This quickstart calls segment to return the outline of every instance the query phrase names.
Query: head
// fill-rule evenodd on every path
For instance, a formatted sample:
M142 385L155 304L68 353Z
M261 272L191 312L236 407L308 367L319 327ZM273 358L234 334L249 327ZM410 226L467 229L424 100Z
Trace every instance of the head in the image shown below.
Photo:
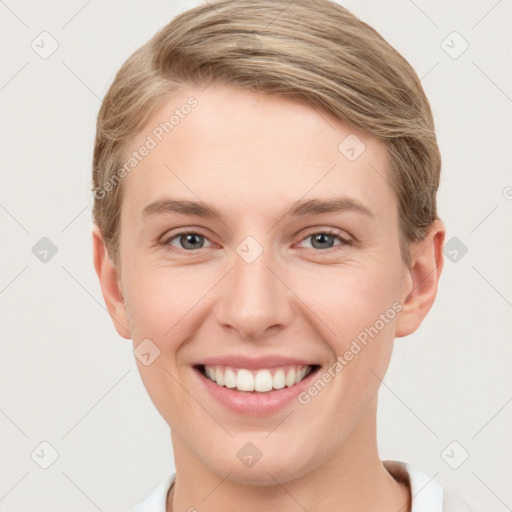
M263 484L276 472L283 482L327 463L333 455L362 445L374 422L379 383L388 366L395 338L415 332L433 304L442 267L443 224L437 216L436 199L441 163L430 106L415 70L373 29L339 5L327 0L224 0L194 8L175 18L125 62L105 96L98 118L93 164L95 265L109 312L120 335L149 351L152 362L136 360L149 395L173 431L174 446L218 474L231 474L241 482ZM256 415L230 410L203 392L202 362L234 356L294 357L314 366L307 388L281 411ZM236 454L249 441L264 455L257 467L247 469ZM271 436L267 434L290 410L294 411Z

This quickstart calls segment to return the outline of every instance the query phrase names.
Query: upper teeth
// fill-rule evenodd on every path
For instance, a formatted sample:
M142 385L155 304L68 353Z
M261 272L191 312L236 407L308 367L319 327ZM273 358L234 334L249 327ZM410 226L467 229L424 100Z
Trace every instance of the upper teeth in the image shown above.
M267 392L273 389L280 389L286 386L290 387L304 379L311 366L298 366L263 369L257 371L253 371L246 369L238 369L222 366L212 366L204 365L206 375L214 382L221 386L229 388L236 388L241 391L250 391Z

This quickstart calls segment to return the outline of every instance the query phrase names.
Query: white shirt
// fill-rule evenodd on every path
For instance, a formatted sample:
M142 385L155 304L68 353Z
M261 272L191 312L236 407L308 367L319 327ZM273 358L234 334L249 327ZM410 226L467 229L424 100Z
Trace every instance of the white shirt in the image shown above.
M412 498L412 503L411 512L471 512L465 503L456 496L451 493L444 493L440 484L409 464L398 461L389 461L389 463L394 464L396 468L401 469L409 480ZM173 484L175 477L175 473L171 473L163 479L146 499L127 512L166 512L166 501L168 492Z

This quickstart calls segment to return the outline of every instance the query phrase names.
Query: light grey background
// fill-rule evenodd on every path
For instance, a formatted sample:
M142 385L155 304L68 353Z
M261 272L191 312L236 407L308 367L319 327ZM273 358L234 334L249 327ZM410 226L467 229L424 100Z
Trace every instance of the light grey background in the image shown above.
M169 430L148 397L137 372L130 341L119 338L106 312L92 262L90 177L95 121L102 98L122 62L172 17L199 2L151 0L146 2L82 0L45 2L0 0L0 31L2 63L0 68L1 152L0 214L2 239L0 290L1 323L0 364L0 511L122 511L144 498L167 473L174 470ZM340 2L376 29L410 61L420 77L433 109L444 163L438 209L448 228L447 241L454 237L468 248L465 256L455 245L448 248L454 263L447 258L436 303L420 330L407 338L397 340L394 356L380 393L379 432L381 458L407 461L459 494L477 511L512 511L512 466L511 289L512 131L512 1L480 0L451 2L419 0L367 1L345 0ZM42 237L48 237L59 251L42 263L31 250ZM53 54L44 60L30 45L50 48L51 40L40 41L44 30L60 45ZM46 470L39 466L51 463L51 448L41 442L48 442L59 456ZM466 40L470 47L458 56Z

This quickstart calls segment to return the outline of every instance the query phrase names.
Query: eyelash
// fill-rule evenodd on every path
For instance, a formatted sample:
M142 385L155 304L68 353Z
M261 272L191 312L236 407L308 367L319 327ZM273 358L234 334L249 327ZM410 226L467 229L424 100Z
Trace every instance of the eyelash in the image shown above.
M329 252L337 247L340 247L352 244L352 240L345 238L336 230L326 228L318 231L311 232L299 241L303 241L314 236L312 235L323 234L328 235L338 239L342 243L329 248L323 249L307 248L317 252ZM172 251L178 251L190 253L197 252L204 248L187 250L185 249L175 247L170 245L171 241L182 236L192 234L202 237L208 240L208 237L199 231L182 231L172 235L171 237L166 237L160 244Z

